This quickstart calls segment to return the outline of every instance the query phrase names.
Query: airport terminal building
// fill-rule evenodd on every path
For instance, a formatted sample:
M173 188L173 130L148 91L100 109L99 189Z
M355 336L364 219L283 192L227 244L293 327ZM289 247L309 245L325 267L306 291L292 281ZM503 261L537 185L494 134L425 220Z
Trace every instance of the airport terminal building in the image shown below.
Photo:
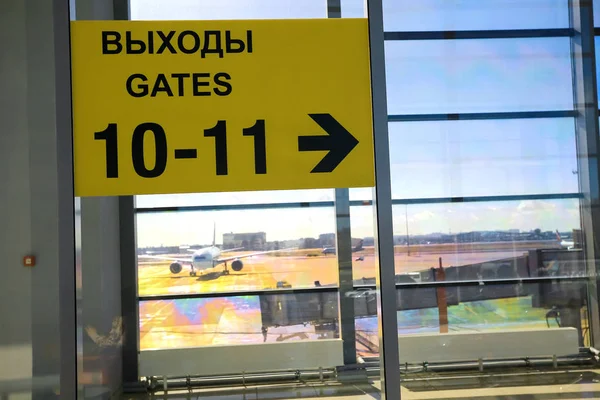
M293 399L389 399L600 398L600 256L600 127L596 39L600 34L600 0L415 0L168 0L1 0L0 5L1 169L0 250L3 260L0 287L0 399Z
M254 233L227 233L223 234L223 248L226 249L241 248L245 250L264 250L267 239L265 232L258 232Z

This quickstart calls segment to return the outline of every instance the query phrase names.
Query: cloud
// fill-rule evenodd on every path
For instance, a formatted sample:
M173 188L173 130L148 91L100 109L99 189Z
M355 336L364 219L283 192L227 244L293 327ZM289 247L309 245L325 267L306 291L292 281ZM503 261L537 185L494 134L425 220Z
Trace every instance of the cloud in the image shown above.
M540 200L522 200L517 207L517 211L522 213L541 212L556 212L557 205L548 201Z
M409 222L412 219L412 220L419 221L424 221L432 219L436 217L436 216L437 215L430 211L423 211L413 215L413 217L414 218L409 218Z

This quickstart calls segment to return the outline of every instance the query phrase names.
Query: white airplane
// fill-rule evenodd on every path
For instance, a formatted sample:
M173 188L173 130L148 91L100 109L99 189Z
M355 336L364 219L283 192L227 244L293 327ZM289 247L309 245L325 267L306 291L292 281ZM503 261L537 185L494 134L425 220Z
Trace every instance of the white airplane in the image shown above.
M574 248L574 240L565 240L561 238L560 234L557 229L556 232L557 241L558 241L561 248L565 248L569 250L575 249Z
M182 264L190 264L190 276L197 276L197 271L202 272L209 269L213 269L222 263L225 268L223 272L224 276L229 274L228 263L231 262L231 269L237 272L241 271L243 267L243 262L239 259L264 254L293 250L293 248L258 252L228 257L221 257L221 249L217 247L215 243L216 239L216 230L213 235L213 242L212 246L198 249L186 249L193 253L190 259L185 259L179 258L148 255L140 255L139 257L169 261L173 261L169 267L171 273L176 274L180 273L183 269ZM226 249L229 251L243 250L243 248Z

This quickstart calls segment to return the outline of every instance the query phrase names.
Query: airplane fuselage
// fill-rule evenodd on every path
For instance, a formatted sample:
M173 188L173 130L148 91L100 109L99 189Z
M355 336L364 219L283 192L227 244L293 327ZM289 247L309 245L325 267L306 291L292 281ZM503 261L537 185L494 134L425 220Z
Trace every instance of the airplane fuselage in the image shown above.
M574 248L574 241L572 241L562 240L559 244L561 248L565 248L570 250Z
M214 268L219 262L217 261L221 254L221 250L215 246L210 246L212 247L207 247L196 250L192 255L191 265L193 270L201 271Z
M165 261L170 261L169 269L172 274L178 274L182 271L183 265L190 265L190 276L196 276L198 271L200 272L214 268L219 265L223 264L224 268L223 275L230 275L229 267L235 272L240 272L245 265L241 259L271 253L283 251L288 251L293 249L283 249L255 252L248 253L227 257L221 257L222 250L215 245L216 241L216 227L213 233L213 242L212 246L196 249L186 248L192 253L190 258L186 258L150 255L140 256L153 259L157 259ZM244 250L244 246L237 248L228 248L227 251L231 252L240 250Z
M573 250L575 246L574 241L575 240L566 240L562 238L558 230L556 230L556 237L558 244L559 247L564 249Z

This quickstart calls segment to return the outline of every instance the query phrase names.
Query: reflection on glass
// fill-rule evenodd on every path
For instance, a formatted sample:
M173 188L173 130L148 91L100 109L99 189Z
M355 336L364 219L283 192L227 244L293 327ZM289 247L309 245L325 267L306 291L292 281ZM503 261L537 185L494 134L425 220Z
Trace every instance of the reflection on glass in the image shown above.
M140 348L144 350L162 348L197 347L215 345L231 345L249 343L265 343L339 338L338 298L336 292L325 292L321 293L303 293L276 295L241 296L217 298L166 300L140 302Z
M546 310L532 308L532 297L515 297L512 298L471 302L464 302L448 307L449 330L454 332L467 331L477 331L513 328L517 329L540 328L547 327L545 318ZM440 332L439 311L437 307L420 308L416 308L398 311L398 334L402 335ZM369 336L370 340L377 344L377 322L375 317L364 317L356 319L356 327L357 331ZM413 292L417 295L428 289L403 289ZM556 326L554 319L551 323Z
M568 3L564 1L550 0L487 0L483 1L475 0L383 0L384 20L384 30L389 31L419 31L470 30L525 29L556 28L569 28L568 11Z
M579 289L586 287L584 283L567 282L563 283L564 290L556 291L556 299L560 298L576 302L576 306L564 307L561 302L541 301L548 292L536 284L514 285L504 285L490 288L487 294L481 294L482 300L450 298L456 294L469 296L470 287L459 287L445 290L451 292L447 309L447 324L444 330L440 323L440 309L436 306L421 307L418 300L428 296L427 292L435 293L435 289L416 288L412 289L403 288L402 291L415 300L412 304L398 307L398 335L474 332L484 332L488 331L544 329L562 327L574 327L579 332L581 343L589 343L588 319L583 295L573 295L568 286L575 286ZM364 357L377 356L379 342L376 316L356 316L357 353Z
M569 110L573 108L570 50L569 38L537 38L529 39L399 41L387 41L385 45L388 106L388 114L455 113L478 112Z

